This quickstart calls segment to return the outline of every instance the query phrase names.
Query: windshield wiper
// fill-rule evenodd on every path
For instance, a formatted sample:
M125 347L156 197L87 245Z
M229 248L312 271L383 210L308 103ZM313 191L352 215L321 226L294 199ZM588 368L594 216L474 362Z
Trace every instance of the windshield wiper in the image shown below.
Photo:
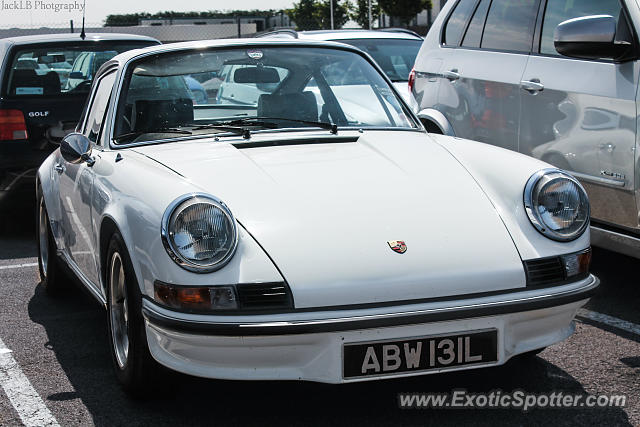
M251 134L249 129L245 127L231 126L224 122L224 124L191 124L186 126L191 127L192 131L211 129L226 131L238 135L242 135L244 139L249 139Z
M158 129L139 131L130 132L118 135L114 137L114 140L119 142L124 139L134 139L139 136L146 134L155 133L166 133L183 134L190 135L193 133L187 130L175 128L158 128Z
M336 124L332 123L317 121L310 121L306 120L285 118L273 117L265 117L259 116L257 117L249 117L223 122L222 123L226 125L254 124L258 126L271 127L277 125L272 121L286 121L307 124L329 130L332 134L336 135L338 132L338 128Z

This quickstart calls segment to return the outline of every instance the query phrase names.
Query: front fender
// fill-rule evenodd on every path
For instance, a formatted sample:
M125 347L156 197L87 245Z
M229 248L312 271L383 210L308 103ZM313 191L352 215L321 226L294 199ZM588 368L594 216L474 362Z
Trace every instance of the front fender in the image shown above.
M533 227L524 208L524 188L530 177L536 172L553 166L534 158L488 144L440 135L430 135L434 140L452 154L473 177L493 204L511 236L523 260L547 257L579 251L590 246L589 228L580 238L570 242L558 242L545 237Z
M40 166L37 172L37 183L43 196L53 234L58 248L62 249L64 243L61 234L61 229L59 225L62 220L59 191L59 176L54 170L54 165L59 159L59 150L56 150L48 156Z
M161 239L161 225L162 217L169 204L182 195L202 190L179 175L158 163L131 151L122 151L123 160L115 163L115 153L101 153L102 161L113 162L113 171L107 175L96 174L94 197L94 217L99 219L96 233L99 238L110 238L103 235L103 228L108 221L113 221L126 244L142 294L153 297L154 291L154 281L159 280L168 283L190 285L223 285L241 283L279 282L284 280L267 255L244 228L240 225L238 246L234 256L227 265L215 272L203 274L193 273L178 266L167 254Z

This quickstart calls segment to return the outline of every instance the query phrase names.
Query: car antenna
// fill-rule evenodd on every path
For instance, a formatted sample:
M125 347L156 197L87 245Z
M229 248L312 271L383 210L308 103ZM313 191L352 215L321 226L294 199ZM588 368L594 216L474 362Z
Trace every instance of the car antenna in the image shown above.
M86 4L86 0L84 0L83 3L83 8L82 25L81 34L80 32L80 37L83 41L86 37L85 30L85 16Z

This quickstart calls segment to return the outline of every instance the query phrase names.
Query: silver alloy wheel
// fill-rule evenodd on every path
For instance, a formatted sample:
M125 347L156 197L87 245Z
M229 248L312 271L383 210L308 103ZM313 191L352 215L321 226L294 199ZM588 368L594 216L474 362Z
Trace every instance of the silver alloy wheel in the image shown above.
M123 370L127 362L129 349L128 326L128 311L125 279L124 268L121 256L118 252L113 252L111 259L109 273L110 316L112 341L115 352L117 362L120 368Z
M39 225L38 229L39 235L39 248L41 267L44 276L46 276L42 278L45 279L47 275L48 262L49 252L49 235L48 230L47 217L43 201L42 203L41 201L39 209Z

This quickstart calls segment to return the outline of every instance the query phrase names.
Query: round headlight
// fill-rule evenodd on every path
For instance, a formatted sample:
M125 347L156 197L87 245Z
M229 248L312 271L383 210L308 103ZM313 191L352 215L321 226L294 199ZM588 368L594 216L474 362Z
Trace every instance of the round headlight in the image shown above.
M549 238L559 241L568 241L576 239L583 234L589 224L590 208L588 198L584 189L578 181L570 175L557 169L540 170L530 178L525 188L524 201L525 208L531 222L537 230Z
M173 202L165 212L162 223L162 238L165 248L173 260L187 270L202 273L210 272L219 269L229 261L235 252L238 237L236 223L228 207L221 201L213 196L202 194L191 194L180 198Z

